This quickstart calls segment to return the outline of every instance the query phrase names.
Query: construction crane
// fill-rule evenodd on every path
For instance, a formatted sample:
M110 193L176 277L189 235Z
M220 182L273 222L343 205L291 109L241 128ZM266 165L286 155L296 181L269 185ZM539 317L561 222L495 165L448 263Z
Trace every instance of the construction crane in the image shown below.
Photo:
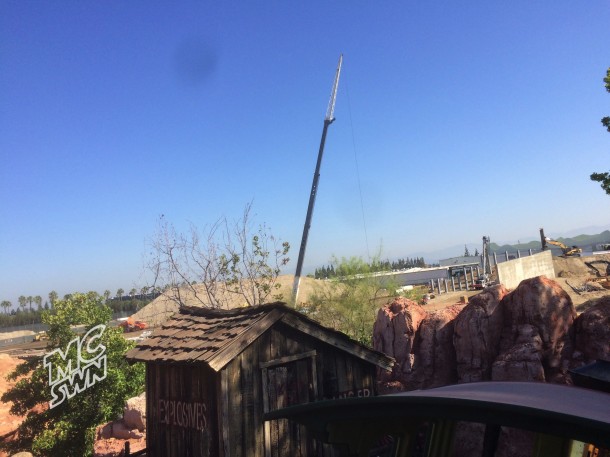
M489 250L490 238L487 236L482 236L482 250L483 272L474 283L473 287L476 289L483 289L489 285L491 285L491 277L492 273L491 264L489 256Z
M329 102L324 122L322 134L310 195L309 202L303 232L296 269L293 287L292 301L296 306L298 295L301 275L307 242L317 191L323 154L328 127L334 122L334 111L338 86L342 63L343 55L340 55Z
M489 256L489 250L490 238L487 236L483 236L483 250L482 254L483 262L483 274L488 275L488 279L492 273L491 264Z

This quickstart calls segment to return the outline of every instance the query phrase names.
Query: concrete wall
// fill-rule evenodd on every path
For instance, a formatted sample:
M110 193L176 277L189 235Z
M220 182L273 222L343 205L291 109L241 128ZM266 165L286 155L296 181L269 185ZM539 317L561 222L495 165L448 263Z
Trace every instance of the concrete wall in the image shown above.
M391 281L395 284L400 286L409 285L427 284L430 280L443 279L448 277L448 267L435 267L431 268L414 269L411 271L402 271L379 273L375 274L375 276L381 277L381 282L383 285L385 280Z
M439 260L439 265L442 266L476 265L482 265L482 261L480 256L462 256L458 257L455 257L444 259Z
M521 258L497 264L498 277L501 284L510 289L515 289L522 280L542 275L544 275L550 278L555 278L555 274L551 252L549 250L530 256Z

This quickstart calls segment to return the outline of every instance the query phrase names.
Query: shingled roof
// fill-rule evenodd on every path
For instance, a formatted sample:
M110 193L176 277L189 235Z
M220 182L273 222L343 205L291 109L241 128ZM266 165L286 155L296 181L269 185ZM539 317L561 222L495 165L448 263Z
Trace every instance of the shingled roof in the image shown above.
M360 344L340 332L329 329L280 302L258 306L225 310L216 310L199 307L183 307L159 329L155 330L151 336L126 353L127 359L132 361L182 363L205 363L217 372L221 369L275 323L280 321L284 324L384 369L391 369L394 359Z

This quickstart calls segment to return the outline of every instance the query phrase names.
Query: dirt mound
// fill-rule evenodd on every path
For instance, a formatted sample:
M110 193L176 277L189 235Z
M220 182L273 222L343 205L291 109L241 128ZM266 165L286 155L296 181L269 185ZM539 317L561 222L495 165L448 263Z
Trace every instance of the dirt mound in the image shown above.
M602 255L579 257L553 257L553 262L557 281L570 297L577 311L581 312L589 306L582 306L589 301L591 306L599 299L610 295L610 290L598 286L599 283L590 282L590 279L595 278L606 273L610 264L610 254L604 254Z
M177 312L179 307L176 301L167 294L163 294L133 315L134 319L146 322L150 326L155 327L160 325L168 319L173 313ZM302 276L299 291L299 303L306 303L315 292L322 290L327 286L328 282ZM204 306L208 303L203 285L198 284L194 286L197 296L193 291L185 289L180 291L180 300L183 304L191 306ZM282 275L277 278L277 283L280 287L272 293L273 296L282 295L280 301L289 301L292 294L294 275ZM227 308L232 308L248 306L241 295L225 291L223 296L228 304ZM270 296L268 301L276 301L276 299Z
M553 263L556 275L560 277L568 276L570 277L587 276L591 275L590 268L584 263L590 257L580 257L576 256L574 257L553 257Z

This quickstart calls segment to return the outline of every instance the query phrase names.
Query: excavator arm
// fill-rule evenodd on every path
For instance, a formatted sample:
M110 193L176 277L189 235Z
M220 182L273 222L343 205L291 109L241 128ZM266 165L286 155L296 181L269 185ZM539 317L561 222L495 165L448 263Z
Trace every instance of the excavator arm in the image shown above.
M546 238L546 242L553 245L557 246L562 249L563 256L577 256L581 254L582 253L582 249L575 246L570 247L565 245L564 243L548 238Z

